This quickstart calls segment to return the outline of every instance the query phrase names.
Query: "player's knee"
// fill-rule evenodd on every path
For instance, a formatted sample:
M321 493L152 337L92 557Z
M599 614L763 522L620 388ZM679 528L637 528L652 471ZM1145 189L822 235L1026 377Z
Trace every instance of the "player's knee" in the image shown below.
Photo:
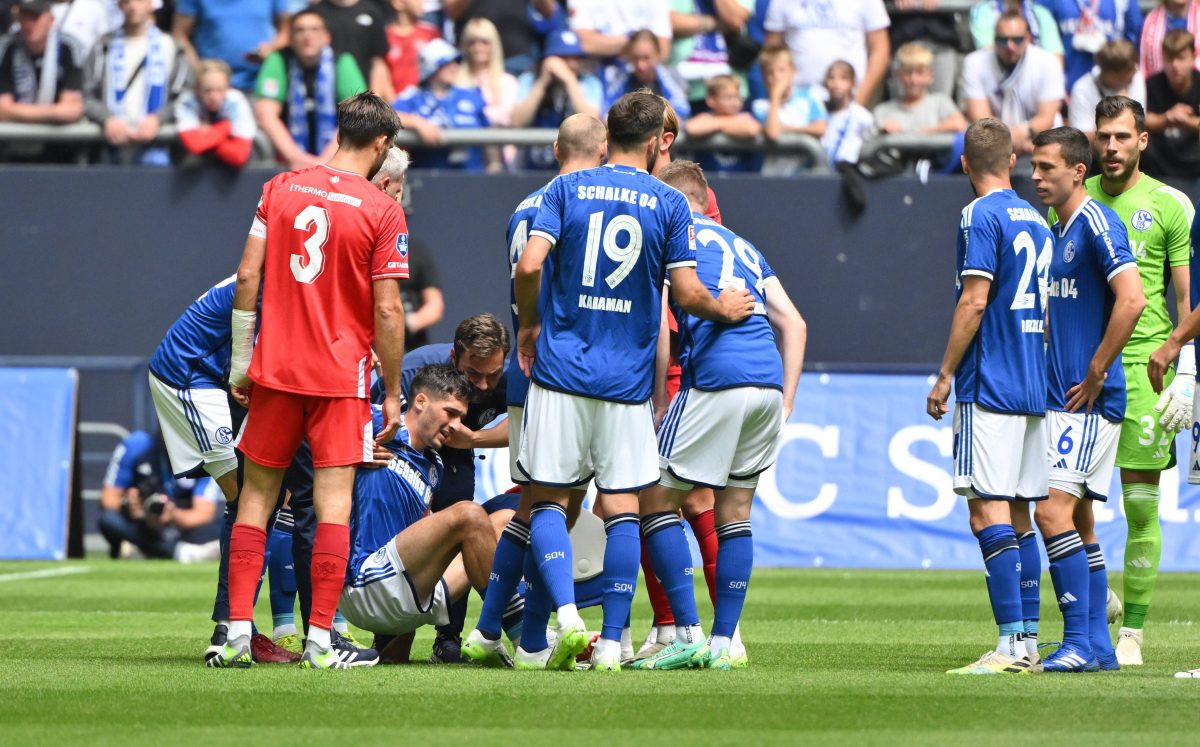
M479 532L493 533L493 529L488 516L482 507L472 501L462 501L451 506L443 511L459 535L463 536Z

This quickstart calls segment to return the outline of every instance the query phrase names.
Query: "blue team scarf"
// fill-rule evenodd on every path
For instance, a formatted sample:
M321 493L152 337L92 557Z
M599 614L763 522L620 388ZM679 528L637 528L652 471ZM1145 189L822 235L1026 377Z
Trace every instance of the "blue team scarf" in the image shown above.
M110 44L107 57L108 93L107 107L114 116L130 119L126 114L146 115L155 113L161 109L165 102L168 65L166 58L166 38L163 32L153 25L147 30L147 51L144 64L145 69L146 97L145 102L137 102L134 106L144 106L143 110L126 110L126 92L137 65L131 70L127 57L124 29L117 29Z
M336 107L334 54L331 47L327 46L321 51L315 82L315 90L312 97L316 108L316 154L320 153L333 138L336 130ZM306 106L308 93L304 80L304 75L298 60L293 56L288 65L289 105L288 109L289 131L296 142L305 145L309 144L309 125Z

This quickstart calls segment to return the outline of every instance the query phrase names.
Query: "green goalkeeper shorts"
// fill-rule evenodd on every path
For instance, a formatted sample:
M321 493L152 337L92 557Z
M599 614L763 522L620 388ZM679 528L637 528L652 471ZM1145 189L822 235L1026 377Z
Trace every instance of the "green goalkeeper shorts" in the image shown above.
M1159 423L1160 414L1155 412L1154 408L1161 395L1154 392L1147 376L1147 366L1143 362L1123 365L1126 382L1126 409L1119 441L1116 462L1117 468L1137 470L1161 471L1174 467L1176 462L1173 448L1174 434L1166 432ZM1164 377L1164 387L1169 386L1176 373L1173 365Z

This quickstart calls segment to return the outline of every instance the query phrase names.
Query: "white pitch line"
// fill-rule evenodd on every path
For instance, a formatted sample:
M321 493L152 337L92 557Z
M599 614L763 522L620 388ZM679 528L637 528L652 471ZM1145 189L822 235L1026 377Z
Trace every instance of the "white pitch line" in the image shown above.
M60 576L71 575L89 572L91 569L87 567L65 567L61 568L53 568L34 571L0 574L0 583Z

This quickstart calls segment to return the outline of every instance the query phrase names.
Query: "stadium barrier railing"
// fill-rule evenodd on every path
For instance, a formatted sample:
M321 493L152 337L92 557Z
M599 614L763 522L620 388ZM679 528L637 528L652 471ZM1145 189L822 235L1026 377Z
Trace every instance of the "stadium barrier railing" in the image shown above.
M948 155L953 150L956 135L948 132L938 134L918 135L904 134L882 135L865 142L860 153L860 162L871 162L881 151L888 150L897 152L904 157L914 159Z

